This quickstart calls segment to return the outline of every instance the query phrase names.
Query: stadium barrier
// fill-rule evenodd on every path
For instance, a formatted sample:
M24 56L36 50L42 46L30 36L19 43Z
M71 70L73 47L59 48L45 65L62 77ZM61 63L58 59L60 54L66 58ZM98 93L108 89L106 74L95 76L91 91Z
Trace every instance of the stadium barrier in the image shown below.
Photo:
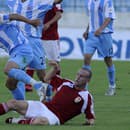
M83 59L83 46L84 40L82 36L82 35L85 30L86 29L76 28L60 28L59 30L60 36L61 54L62 58L65 59ZM130 32L127 30L117 30L113 35L113 40L114 56L114 60L130 60ZM7 56L9 55L4 51L5 50L0 49L0 57ZM100 60L102 60L102 57L98 56L98 55L96 52L95 55L94 54L93 59Z

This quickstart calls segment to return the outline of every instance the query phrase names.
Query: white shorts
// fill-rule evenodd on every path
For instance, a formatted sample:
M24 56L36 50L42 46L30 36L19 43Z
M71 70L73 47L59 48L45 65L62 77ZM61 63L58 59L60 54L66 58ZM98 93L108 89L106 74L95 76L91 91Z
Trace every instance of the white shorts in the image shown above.
M42 44L47 58L49 60L51 60L59 62L61 60L60 53L60 45L59 40L42 40Z
M48 120L50 125L59 125L60 123L60 122L57 116L46 107L42 102L38 101L27 101L28 103L28 107L25 117L28 118L42 117L46 117Z

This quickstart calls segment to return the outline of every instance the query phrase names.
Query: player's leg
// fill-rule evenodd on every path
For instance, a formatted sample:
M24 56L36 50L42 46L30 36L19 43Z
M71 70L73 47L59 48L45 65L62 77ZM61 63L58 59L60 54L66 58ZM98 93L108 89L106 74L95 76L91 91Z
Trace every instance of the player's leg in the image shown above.
M33 77L34 73L34 69L27 67L26 69L26 73L30 76ZM31 85L30 84L26 84L25 86L26 92L30 92L34 90L33 89Z
M28 107L28 103L25 101L18 101L14 99L10 100L8 102L4 103L0 103L0 115L2 115L10 111L12 111L12 110L17 112L22 115L25 115Z
M40 82L38 82L25 73L22 69L18 69L26 66L27 66L26 64L25 66L25 61L29 61L27 60L32 58L28 57L28 58L17 55L17 56L14 57L16 58L10 58L7 64L6 65L5 69L5 73L10 77L19 81L21 81L27 84L30 84L34 86L34 87L37 91L39 96L40 96L39 93L39 92L41 88L42 86L43 88L44 84ZM13 95L20 95L19 91L21 91L22 90L20 86L20 89L18 86L16 89L16 86L12 86L9 84L10 80L11 79L8 79L6 85L9 85L6 87L10 88L11 92L12 90ZM24 98L24 96L23 97L22 99L22 97L19 97L14 96L16 99L20 99L21 98L21 100ZM23 91L23 95L25 94L24 93ZM23 61L24 63L22 63Z
M57 69L57 74L60 75L61 71L60 63L61 59L60 52L60 45L59 40L42 40L42 44L45 51L46 56L49 61L56 61L58 63L59 67L58 71Z
M30 124L37 125L35 124L44 125L48 125L46 124L52 125L56 125L60 124L59 118L51 111L46 107L46 105L39 101L27 101L28 105L26 113L24 117L23 119L23 117L17 118L12 118L12 117L7 119L6 122L6 123L10 123L10 124L14 123L21 124Z
M97 43L98 41L97 37L95 37L93 33L89 33L88 36L87 40L85 40L83 47L84 61L84 66L82 67L89 69L91 69L91 66L90 65L92 57L95 52L97 47Z
M111 35L112 34L102 34L100 37L101 46L100 46L102 54L104 58L104 62L106 63L107 69L107 73L108 77L109 85L107 92L104 94L107 95L111 96L115 94L115 89L116 85L115 80L115 67L112 61L113 52L113 48L112 45L113 41Z
M110 57L105 57L104 60L107 66L107 71L109 83L109 87L106 93L104 94L110 96L115 95L115 90L116 86L115 79L115 67L113 63L112 62L112 58Z

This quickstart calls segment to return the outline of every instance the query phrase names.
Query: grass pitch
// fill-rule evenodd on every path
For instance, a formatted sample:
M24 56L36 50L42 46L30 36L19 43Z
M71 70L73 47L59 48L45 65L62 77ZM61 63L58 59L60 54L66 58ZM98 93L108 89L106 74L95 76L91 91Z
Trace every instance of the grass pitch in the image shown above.
M92 61L92 66L93 76L90 84L89 85L89 90L92 94L94 98L95 106L96 121L94 126L90 127L81 125L85 120L85 119L84 115L80 115L69 121L65 124L61 126L40 126L18 125L8 125L4 123L5 119L6 118L10 116L18 116L15 112L10 112L4 116L0 116L0 130L31 130L39 130L43 129L48 130L68 130L66 129L75 130L126 130L130 130L130 77L130 62L128 61L114 61L114 62L116 69L116 82L117 86L116 91L116 95L114 96L108 97L110 96L104 96L105 91L108 87L107 75L106 71L106 67L103 61ZM62 60L61 64L62 70L62 76L65 77L69 78L73 80L78 69L82 66L83 62L82 60ZM0 58L0 102L4 102L12 98L10 91L4 86L6 77L3 72L3 69L5 64L7 60L6 58ZM26 93L26 98L30 100L31 99L37 100L39 98L38 97L35 91L34 91L30 93ZM37 78L36 75L35 78Z

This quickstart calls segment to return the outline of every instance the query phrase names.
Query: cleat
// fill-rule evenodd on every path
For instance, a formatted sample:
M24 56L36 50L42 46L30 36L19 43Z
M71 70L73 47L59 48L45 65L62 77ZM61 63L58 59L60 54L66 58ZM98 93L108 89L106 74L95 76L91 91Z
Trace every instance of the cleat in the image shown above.
M104 94L107 96L112 96L116 95L115 88L109 87L106 93Z
M10 124L19 124L20 121L25 119L24 118L23 116L18 117L20 118L16 118L10 117L5 120L5 123Z
M40 101L44 101L46 96L46 93L48 85L47 83L37 82L39 83L35 84L40 86L38 90L37 91L38 96L40 97Z
M12 124L12 121L13 117L10 117L6 119L5 122L5 123L10 124Z

